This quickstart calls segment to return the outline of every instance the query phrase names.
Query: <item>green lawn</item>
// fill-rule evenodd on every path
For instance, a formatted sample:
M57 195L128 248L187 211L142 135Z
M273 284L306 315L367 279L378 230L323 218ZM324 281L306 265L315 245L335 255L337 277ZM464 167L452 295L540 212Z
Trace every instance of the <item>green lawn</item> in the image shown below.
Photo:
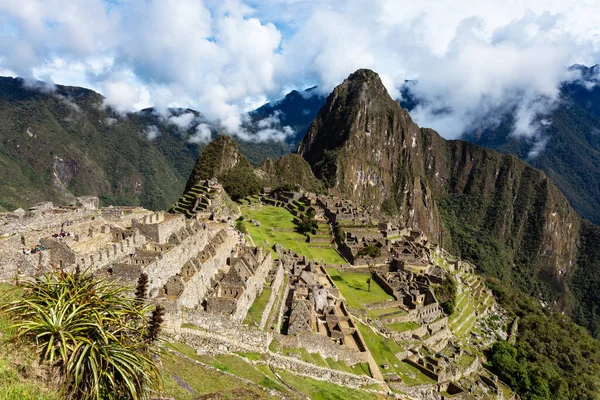
M300 392L314 400L368 400L372 399L375 400L385 398L376 394L357 389L353 389L341 386L325 381L321 381L309 378L298 376L284 370L277 370L277 373L283 378L285 382L293 387Z
M396 353L401 352L403 349L395 342L391 339L386 338L376 333L370 328L357 321L358 328L363 338L373 357L379 366L386 363L390 368L386 370L382 369L382 373L395 373L399 375L405 383L409 385L431 384L436 382L422 373L417 369L408 364L403 362L396 357ZM408 374L414 375L413 379Z
M394 300L394 298L386 293L372 278L371 281L371 289L369 292L367 281L371 275L341 271L331 268L326 270L346 300L349 307L360 309L365 309L364 305L370 303L383 302L389 300Z
M397 323L394 323L386 325L386 327L392 330L394 330L398 332L403 332L416 329L420 327L420 325L414 322L401 322Z
M276 243L310 259L315 260L321 260L328 263L341 264L347 263L337 252L333 246L325 247L312 247L306 240L305 236L294 231L295 225L293 222L294 217L289 211L282 207L268 206L263 206L261 209L255 210L250 209L246 206L242 206L241 209L245 219L244 223L249 233L252 237L256 245L265 245L267 241L270 246ZM251 219L261 222L259 227L246 221ZM277 231L277 229L282 229L285 231Z
M244 324L259 326L264 312L272 292L271 288L265 285L261 293L255 300L250 308L244 321Z

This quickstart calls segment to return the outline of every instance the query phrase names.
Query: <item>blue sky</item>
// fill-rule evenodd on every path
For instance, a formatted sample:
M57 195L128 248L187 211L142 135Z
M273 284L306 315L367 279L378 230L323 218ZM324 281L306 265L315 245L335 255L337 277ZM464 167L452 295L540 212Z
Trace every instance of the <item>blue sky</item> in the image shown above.
M419 79L418 94L427 101L411 115L421 125L433 127L446 137L455 137L474 124L492 124L495 110L512 107L518 110L514 134L535 138L540 133L535 118L556 106L559 82L578 78L565 68L576 62L591 65L597 61L600 42L600 7L596 1L482 0L431 1L379 0L366 1L300 0L111 0L0 0L0 74L88 87L105 94L105 104L124 112L154 105L163 111L172 106L195 108L222 125L230 133L238 132L245 112L292 89L316 85L326 94L357 68L370 68L379 73L390 94L399 96L398 87L406 79ZM451 110L446 114L434 113L439 107Z

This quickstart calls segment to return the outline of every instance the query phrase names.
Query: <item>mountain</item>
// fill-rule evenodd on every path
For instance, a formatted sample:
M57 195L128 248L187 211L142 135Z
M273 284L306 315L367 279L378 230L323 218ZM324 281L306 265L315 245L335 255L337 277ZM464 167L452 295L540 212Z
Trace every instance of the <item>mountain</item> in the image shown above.
M186 185L184 195L191 190L199 183L204 180L215 178L221 183L229 196L235 200L251 195L256 194L265 186L282 187L293 189L301 188L315 192L322 190L322 185L312 172L310 167L303 158L295 154L288 154L274 161L268 158L255 170L230 136L220 135L209 143L201 152Z
M309 164L303 158L297 154L288 154L276 160L266 159L256 170L257 175L261 177L267 184L275 188L281 188L294 189L301 188L313 192L321 192L323 189L323 185L314 175Z
M297 145L305 135L308 127L315 117L325 101L325 97L321 95L317 91L317 87L312 87L301 92L294 90L289 93L283 98L274 102L268 103L253 111L249 114L255 123L265 118L273 116L279 119L280 126L289 126L294 130L294 134L286 140L290 147L295 149Z
M538 155L531 156L531 152L535 144L530 140L512 136L513 118L510 114L505 116L503 122L496 128L467 133L462 138L476 144L494 149L502 153L513 154L545 172L569 200L574 209L583 216L596 224L600 224L600 88L598 84L597 73L598 67L572 66L581 72L581 80L562 85L559 105L547 115L543 116L544 124L541 134L547 141Z
M431 129L419 128L412 120L407 110L389 96L378 75L368 70L359 70L351 75L331 93L298 149L298 153L310 164L315 174L333 193L356 201L387 218L393 218L402 225L422 229L433 241L442 241L444 247L475 263L485 275L500 279L507 285L551 303L556 308L566 310L584 310L590 318L598 318L598 304L590 304L586 292L600 289L596 276L600 266L594 257L587 257L598 239L596 227L582 222L565 197L544 173L511 155L506 155L463 141L447 141ZM576 288L571 283L578 279L587 283ZM577 247L585 237L588 243Z
M61 86L52 87L39 82L30 85L25 80L0 77L0 190L0 209L11 211L19 207L30 206L41 201L50 200L57 204L70 202L75 196L91 194L98 195L103 205L140 205L152 209L166 209L173 204L183 189L187 178L203 145L190 142L195 132L193 128L182 129L157 113L155 109L146 109L136 113L120 114L103 105L105 99L99 94L84 88ZM241 150L257 166L267 157L276 158L290 151L284 144L277 142L244 142L237 140ZM170 110L172 115L191 114L199 121L205 121L201 114L192 109ZM214 125L211 130L214 137L220 130Z
M514 112L506 113L501 123L495 129L477 129L466 133L460 138L485 147L492 148L503 154L513 154L536 168L543 170L563 193L577 212L596 224L600 224L600 142L600 87L598 83L598 66L588 67L576 64L570 68L581 72L581 80L562 85L559 106L544 117L543 135L547 139L540 153L534 157L530 155L536 143L526 138L517 138L511 135L514 122ZM321 96L307 97L307 92L292 91L285 97L277 102L269 103L253 112L263 118L274 114L279 115L283 124L292 126L297 133L286 142L293 148L301 141L310 124L325 103L325 98ZM410 112L420 101L411 90L413 86L418 85L418 81L406 81L401 89L402 95L401 105ZM308 93L317 90L311 87Z

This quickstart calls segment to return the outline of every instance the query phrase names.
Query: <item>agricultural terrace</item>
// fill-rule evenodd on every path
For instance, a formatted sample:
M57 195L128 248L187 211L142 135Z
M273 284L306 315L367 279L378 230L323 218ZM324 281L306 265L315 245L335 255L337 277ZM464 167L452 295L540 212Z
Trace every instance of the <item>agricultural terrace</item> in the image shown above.
M275 206L257 205L255 202L253 206L243 205L240 208L244 217L244 225L256 245L263 245L269 247L276 243L301 255L303 255L312 260L335 264L345 264L346 262L339 254L332 243L324 243L312 244L307 242L307 237L295 231L294 215L284 208ZM330 229L326 224L319 224L319 233L324 229ZM248 221L258 221L259 227Z
M362 310L366 310L365 304L385 302L395 300L392 296L386 293L380 285L367 273L363 273L342 271L334 268L327 268L327 272L330 276L345 299L350 308ZM372 311L367 311L367 316L376 317L376 312ZM371 279L370 290L369 289L368 279Z

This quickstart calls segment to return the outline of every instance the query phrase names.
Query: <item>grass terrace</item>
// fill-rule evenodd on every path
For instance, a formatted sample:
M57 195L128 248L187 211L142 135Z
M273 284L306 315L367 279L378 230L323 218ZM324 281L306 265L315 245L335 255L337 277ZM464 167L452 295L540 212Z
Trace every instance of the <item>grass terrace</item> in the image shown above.
M202 396L221 399L247 399L280 398L284 396L288 398L298 398L297 393L293 393L273 373L266 364L253 364L248 361L259 361L263 357L257 353L241 353L237 355L222 354L213 356L209 355L197 355L192 347L179 343L170 343L168 347L197 362L190 361L184 358L167 356L163 361L165 371L168 376L165 383L168 394L178 399L190 399ZM309 396L314 399L378 399L383 397L358 389L352 389L326 382L300 377L286 371L280 370L276 372L296 391ZM329 362L333 363L330 367L350 372L359 373L342 363L335 363L330 359L325 360L321 359L320 364L327 367ZM187 391L177 381L186 383L198 394L192 395ZM272 389L280 392L270 396L264 389ZM353 368L357 370L368 367L360 365ZM248 382L235 377L246 379L254 383ZM205 366L216 367L217 371ZM310 357L320 356L314 354Z
M397 332L403 332L417 329L421 326L420 325L414 322L401 322L397 323L394 323L386 325L387 329L393 330Z
M386 338L376 333L369 327L357 321L357 325L362 336L373 357L379 366L386 363L390 369L381 369L382 373L396 373L408 385L435 384L436 382L425 375L416 368L408 364L403 362L396 357L396 354L404 350L403 348L390 338Z
M285 382L306 396L314 400L374 400L383 399L386 397L373 393L358 389L353 389L341 386L325 381L321 381L310 378L298 376L284 370L276 370Z
M365 309L365 304L382 302L390 300L394 300L394 298L385 292L382 287L371 278L371 289L369 292L367 281L371 276L368 274L343 271L332 268L326 270L346 300L349 307L359 309ZM374 317L375 313L371 312Z
M304 235L295 232L294 216L286 209L282 207L268 206L264 206L259 209L251 209L243 204L240 208L244 216L244 225L253 239L256 245L270 246L276 243L301 255L303 255L312 260L323 261L327 263L340 264L345 264L346 262L339 254L332 244L311 244L307 242ZM247 220L255 220L259 222L261 226L256 226Z
M257 296L249 310L243 324L259 327L264 311L271 295L272 291L271 287L264 285L263 289L259 296Z
M300 356L301 360L321 367L333 369L353 374L371 376L370 369L367 363L362 363L352 366L348 366L344 361L336 361L331 358L323 358L319 353L310 353L304 348L283 348L278 350L278 352L284 355L296 354Z

